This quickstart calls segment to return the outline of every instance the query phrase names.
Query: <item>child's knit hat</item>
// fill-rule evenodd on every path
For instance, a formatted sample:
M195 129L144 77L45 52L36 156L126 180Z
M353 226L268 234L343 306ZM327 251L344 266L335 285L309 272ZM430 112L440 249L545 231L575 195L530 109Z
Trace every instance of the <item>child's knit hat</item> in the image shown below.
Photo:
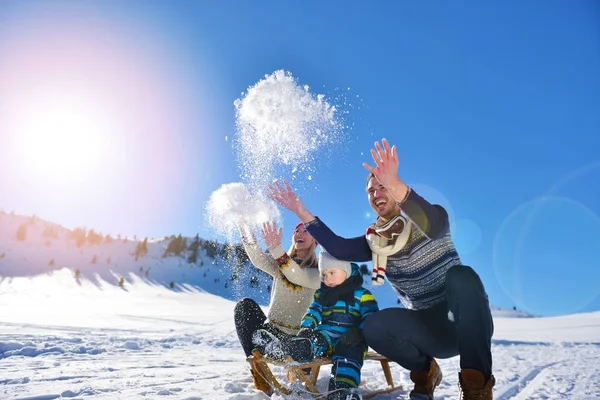
M346 278L350 277L352 273L352 269L351 262L339 260L330 255L325 249L321 249L319 256L318 265L320 274L329 269L336 268L340 269L346 272Z

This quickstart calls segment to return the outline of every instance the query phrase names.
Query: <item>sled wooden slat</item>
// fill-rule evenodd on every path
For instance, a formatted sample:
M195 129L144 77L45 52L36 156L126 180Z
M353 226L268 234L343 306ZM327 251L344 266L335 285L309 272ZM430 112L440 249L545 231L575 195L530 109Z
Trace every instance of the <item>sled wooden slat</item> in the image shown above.
M316 396L323 396L316 388L316 384L319 374L321 366L325 365L332 364L331 358L323 357L317 358L309 362L303 363L294 362L289 358L286 360L276 360L263 357L259 350L254 350L252 356L246 358L248 362L257 366L265 379L274 390L284 394L290 394L291 390L281 384L272 373L269 365L280 366L286 369L288 379L290 383L301 382L308 392ZM387 383L388 387L384 389L372 391L362 395L363 399L369 399L379 394L387 393L403 389L402 385L395 386L393 380L389 364L390 360L383 356L375 352L368 352L364 360L379 361ZM310 368L310 372L307 377L304 371Z

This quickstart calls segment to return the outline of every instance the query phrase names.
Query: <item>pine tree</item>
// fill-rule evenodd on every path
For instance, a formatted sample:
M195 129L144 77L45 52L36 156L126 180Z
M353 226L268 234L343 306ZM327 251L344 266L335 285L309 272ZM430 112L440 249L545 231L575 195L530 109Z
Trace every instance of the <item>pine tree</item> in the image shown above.
M180 233L177 238L179 247L179 250L178 255L181 255L181 253L187 250L187 238L182 237L182 236Z
M180 233L177 237L173 236L170 241L161 258L165 258L170 255L181 256L183 251L185 251L186 247L186 240Z
M210 240L204 242L202 246L206 252L207 256L214 259L216 258L219 252L220 247L218 242Z
M100 244L102 240L102 236L97 233L92 229L88 232L87 236L87 240L90 244L91 245L96 245Z
M145 238L144 241L140 242L136 245L135 255L135 259L136 261L140 258L145 256L148 252L147 243L147 238Z
M26 240L27 232L27 225L24 223L23 223L18 228L16 236L18 241L24 241Z
M75 239L76 241L76 245L78 248L82 247L85 243L87 238L85 237L87 236L86 232L86 228L80 228L78 227L69 233L68 237L71 239Z
M197 233L191 244L189 245L188 250L188 263L191 264L195 264L197 261L200 244L200 239L198 234Z
M246 262L249 262L249 258L247 254L243 245L238 243L235 247L235 251L238 267L242 267Z

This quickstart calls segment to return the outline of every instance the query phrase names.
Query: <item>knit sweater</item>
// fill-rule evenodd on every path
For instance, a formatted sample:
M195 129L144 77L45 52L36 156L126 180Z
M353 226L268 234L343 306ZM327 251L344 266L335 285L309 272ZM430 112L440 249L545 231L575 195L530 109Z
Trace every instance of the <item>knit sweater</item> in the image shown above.
M388 256L386 267L386 277L405 308L417 310L428 308L445 300L446 296L445 286L446 272L452 266L461 264L460 258L453 243L450 233L448 215L445 209L438 205L432 205L412 190L404 203L400 204L401 209L412 222L411 234L407 243L398 253ZM341 238L317 217L305 225L310 234L334 257L343 260L362 262L372 261L372 253L364 235L353 238Z
M282 331L295 336L300 328L300 322L307 310L312 300L316 289L320 288L321 280L318 268L303 268L279 246L271 250L269 254L263 251L256 242L246 239L242 242L252 264L273 277L270 301L267 317L270 322Z

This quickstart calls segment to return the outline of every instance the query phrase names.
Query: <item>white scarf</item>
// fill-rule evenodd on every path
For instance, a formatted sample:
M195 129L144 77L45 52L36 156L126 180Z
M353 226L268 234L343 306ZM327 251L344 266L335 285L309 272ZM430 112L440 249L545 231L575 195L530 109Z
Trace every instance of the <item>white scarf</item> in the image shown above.
M372 278L372 285L380 285L384 283L387 261L387 257L400 251L405 246L409 239L412 227L412 222L402 216L398 216L404 223L404 227L400 233L395 233L389 239L378 234L376 230L379 226L377 223L369 226L366 233L366 239L372 252L372 261L373 265Z

